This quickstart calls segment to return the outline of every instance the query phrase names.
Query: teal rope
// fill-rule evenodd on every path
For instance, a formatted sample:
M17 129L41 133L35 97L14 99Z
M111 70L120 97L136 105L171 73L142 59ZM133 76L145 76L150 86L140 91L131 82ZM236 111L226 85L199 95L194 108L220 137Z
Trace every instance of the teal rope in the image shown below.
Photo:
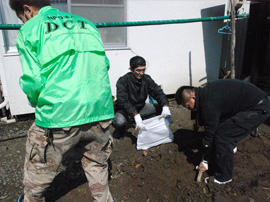
M0 24L0 31L1 29L4 30L16 30L20 29L22 25L20 24Z
M214 21L221 20L230 19L230 16L221 16L217 17L210 17L202 18L184 19L168 20L148 21L127 22L109 22L99 23L95 23L95 26L99 28L110 27L118 27L137 26L156 25L169 24L188 23L197 22L210 21ZM22 24L0 24L0 30L17 30L21 28ZM246 15L242 14L240 15L236 15L237 18L244 18L249 17L249 14Z

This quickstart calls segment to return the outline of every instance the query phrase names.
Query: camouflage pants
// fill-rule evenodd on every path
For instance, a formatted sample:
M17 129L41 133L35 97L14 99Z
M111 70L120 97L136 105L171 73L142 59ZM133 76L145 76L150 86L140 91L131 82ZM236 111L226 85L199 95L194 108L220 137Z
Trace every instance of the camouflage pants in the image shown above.
M83 157L81 161L91 192L95 202L113 202L111 194L109 190L108 181L108 166L107 161L112 151L112 140L109 129L109 122L97 122L95 123L87 124L73 127L47 130L47 129L36 126L34 123L29 130L26 145L26 152L24 168L24 202L34 201L43 202L45 201L44 193L59 172L59 167L61 163L63 155L71 148L75 146L79 147L79 151L82 151Z

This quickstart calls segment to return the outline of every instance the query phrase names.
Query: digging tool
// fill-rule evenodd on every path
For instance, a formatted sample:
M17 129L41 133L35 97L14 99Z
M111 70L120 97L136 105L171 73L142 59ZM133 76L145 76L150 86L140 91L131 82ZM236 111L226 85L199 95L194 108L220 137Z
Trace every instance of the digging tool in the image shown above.
M201 182L202 175L204 171L202 170L204 169L199 169L197 177L197 182Z

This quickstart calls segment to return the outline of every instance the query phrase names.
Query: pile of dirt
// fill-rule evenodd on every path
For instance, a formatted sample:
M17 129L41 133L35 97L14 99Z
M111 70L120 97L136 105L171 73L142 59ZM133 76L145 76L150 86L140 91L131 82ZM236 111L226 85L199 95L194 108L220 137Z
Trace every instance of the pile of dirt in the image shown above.
M270 200L270 135L269 126L263 125L260 126L260 137L254 137L250 136L241 141L238 145L238 151L235 156L234 178L231 183L224 185L217 185L213 183L213 178L211 173L203 173L203 179L210 175L210 182L207 184L203 182L199 183L196 182L196 176L197 172L194 167L200 163L201 157L201 140L203 136L203 132L194 133L193 128L194 122L190 118L190 112L171 103L171 111L174 122L169 126L174 134L174 142L153 147L145 151L136 149L137 132L132 128L129 129L129 135L120 140L114 138L114 150L110 159L110 189L116 202L162 202L233 201L252 201L265 202ZM26 134L27 129L33 120L26 122L19 122L7 125L2 123L0 126L0 140L4 137L11 140L0 141L0 152L2 153L0 169L0 201L7 202L16 200L17 195L22 192L22 174L24 153L25 137L12 139L10 133L15 133L20 136ZM47 201L72 202L87 202L91 197L84 174L80 166L80 161L78 157L67 154L62 166L62 173L58 175L46 194ZM113 127L111 131L113 134Z

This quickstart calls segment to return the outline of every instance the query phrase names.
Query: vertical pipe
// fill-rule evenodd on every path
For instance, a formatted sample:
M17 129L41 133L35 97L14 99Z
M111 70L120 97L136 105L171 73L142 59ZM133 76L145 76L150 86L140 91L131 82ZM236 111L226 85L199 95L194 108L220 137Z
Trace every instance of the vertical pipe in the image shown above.
M231 38L231 78L234 79L235 79L235 48L236 38L236 34L235 17L235 7L236 3L234 2L237 0L231 0L231 27L232 31Z
M8 43L8 39L7 34L8 36L7 30L2 30L4 44L5 52L9 51L8 50L8 45L9 47ZM5 21L4 16L4 11L3 13L4 9L2 4L0 1L0 22L1 24Z
M191 61L191 50L189 53L189 76L190 82L190 86L192 86L192 74Z

